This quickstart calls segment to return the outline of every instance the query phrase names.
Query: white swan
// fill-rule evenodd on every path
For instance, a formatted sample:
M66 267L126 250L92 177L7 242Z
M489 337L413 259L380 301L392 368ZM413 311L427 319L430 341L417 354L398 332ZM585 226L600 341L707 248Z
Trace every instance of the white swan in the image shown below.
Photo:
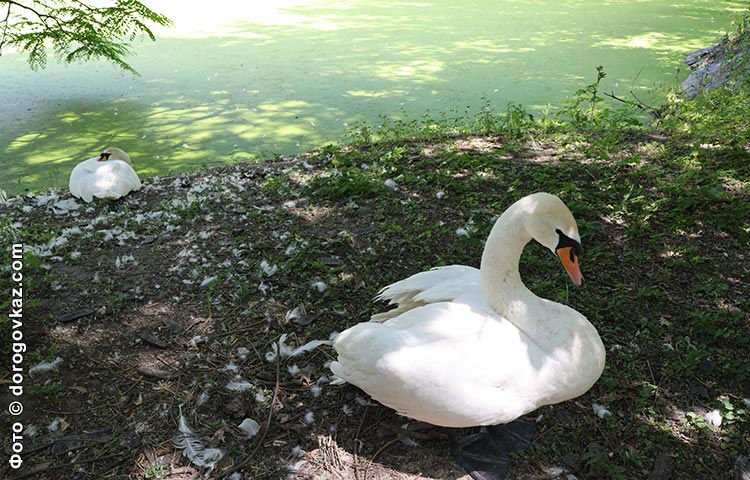
M78 164L71 173L69 181L69 188L72 195L81 199L88 203L92 201L94 197L110 200L115 200L141 188L140 179L130 164L130 158L122 149L111 147L104 150L99 157L93 157Z
M600 376L604 368L605 350L597 331L584 316L571 308L536 296L522 282L517 267L524 246L533 238L559 255L572 280L579 286L583 279L578 264L580 239L574 218L560 199L550 194L538 193L523 198L508 208L496 222L486 242L480 268L454 265L419 273L384 288L377 297L399 306L340 333L333 343L339 358L329 366L336 376L359 387L376 400L405 416L440 426L459 427L503 424L543 406L574 398L586 392Z

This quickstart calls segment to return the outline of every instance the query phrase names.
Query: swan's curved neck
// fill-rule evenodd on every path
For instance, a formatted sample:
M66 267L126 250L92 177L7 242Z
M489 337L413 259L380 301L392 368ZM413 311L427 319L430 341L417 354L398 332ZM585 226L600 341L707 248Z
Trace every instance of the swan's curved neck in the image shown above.
M483 289L491 307L505 318L512 321L519 317L524 318L523 312L518 309L524 309L532 300L537 298L522 282L519 271L519 263L521 255L525 246L532 238L526 229L522 217L525 213L519 209L510 207L497 221L490 232L483 252L480 269Z

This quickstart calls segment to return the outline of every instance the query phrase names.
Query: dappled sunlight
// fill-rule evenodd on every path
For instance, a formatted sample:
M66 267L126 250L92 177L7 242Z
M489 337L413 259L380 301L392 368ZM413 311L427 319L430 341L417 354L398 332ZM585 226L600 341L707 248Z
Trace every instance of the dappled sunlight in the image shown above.
M388 80L400 80L408 78L410 81L423 83L439 81L439 74L445 67L444 63L439 61L416 60L410 63L402 64L395 63L393 64L382 63L371 67L375 75Z
M677 54L684 54L694 50L694 47L680 43L684 38L676 34L671 35L660 32L648 32L648 33L621 38L611 38L599 41L594 44L595 47L635 48L660 51L661 52L669 52Z

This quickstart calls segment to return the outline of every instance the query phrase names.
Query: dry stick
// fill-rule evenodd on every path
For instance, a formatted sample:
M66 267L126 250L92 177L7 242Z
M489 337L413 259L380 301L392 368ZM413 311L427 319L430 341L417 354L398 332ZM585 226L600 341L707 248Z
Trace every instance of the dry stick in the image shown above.
M273 409L277 399L280 385L280 356L281 349L279 345L278 348L276 358L276 377L274 391L270 405L269 412L264 429L257 441L255 448L251 452L247 459L238 465L234 470L238 471L248 465L253 457L262 446L270 426L273 415Z
M367 406L365 406L359 425L354 437L354 444L353 453L354 463L353 467L354 467L355 480L359 480L359 472L358 468L359 466L358 454L359 442L359 436L367 411Z
M364 480L368 479L367 478L367 474L372 464L375 460L378 455L388 447L394 443L400 440L400 437L397 436L397 437L383 445L380 449L376 451L372 458L370 460L365 470Z

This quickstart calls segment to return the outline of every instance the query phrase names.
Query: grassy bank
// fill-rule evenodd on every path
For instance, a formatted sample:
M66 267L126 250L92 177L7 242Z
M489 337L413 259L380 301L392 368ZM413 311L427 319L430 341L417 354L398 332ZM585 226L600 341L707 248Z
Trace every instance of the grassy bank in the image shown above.
M57 368L25 378L25 425L37 432L25 435L24 468L28 478L190 478L198 470L173 445L181 410L205 445L224 451L210 478L241 471L262 478L335 478L456 478L462 475L447 453L451 444L439 429L405 441L398 430L405 421L350 386L329 386L332 349L325 345L298 356L268 355L283 335L290 348L323 339L386 308L370 300L383 285L433 266L457 263L477 266L491 223L507 206L525 194L543 190L560 196L577 217L583 243L584 287L574 289L556 260L536 244L528 246L520 267L527 285L539 295L573 306L596 325L608 350L606 371L591 391L576 400L540 409L534 447L520 454L511 478L553 478L561 471L581 479L641 479L669 463L673 478L727 479L737 457L750 452L750 317L750 135L746 124L748 88L717 91L690 102L675 100L660 110L660 120L639 118L606 102L595 81L557 115L535 119L516 104L468 119L461 115L357 126L347 141L304 155L145 180L143 190L115 203L70 204L68 191L50 191L10 199L2 204L1 244L24 243L24 368L61 358ZM257 421L261 431L249 440L237 427L246 417ZM2 278L3 301L11 296L10 262L6 256ZM602 420L593 414L591 403L602 404L613 413ZM717 409L722 425L711 425L705 414ZM2 323L3 346L8 345L12 326Z

